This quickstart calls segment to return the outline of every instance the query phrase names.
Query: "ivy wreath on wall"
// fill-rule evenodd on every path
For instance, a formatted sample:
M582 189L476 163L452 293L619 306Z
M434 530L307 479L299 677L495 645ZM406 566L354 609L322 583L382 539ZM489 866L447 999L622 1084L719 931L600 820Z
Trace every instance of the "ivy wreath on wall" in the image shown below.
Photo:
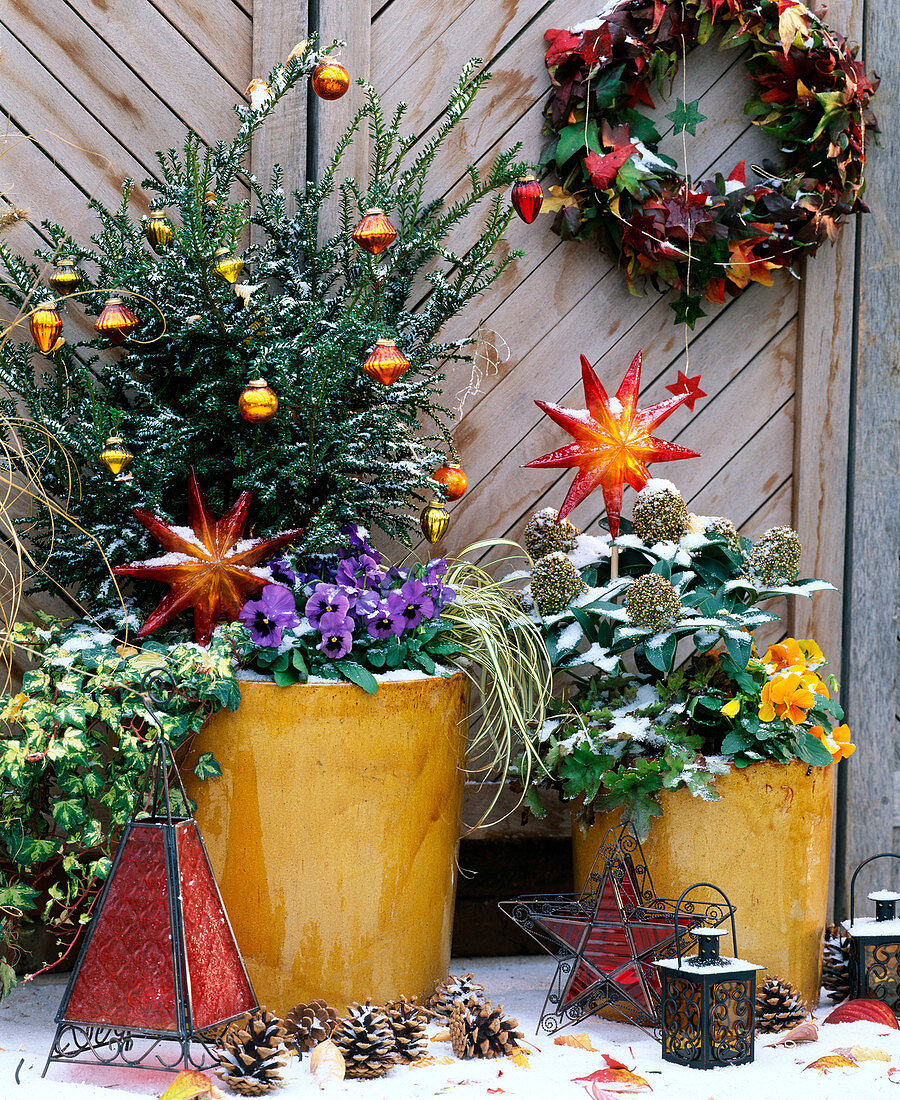
M826 240L834 241L847 215L868 209L863 201L866 141L878 125L868 106L879 81L867 77L853 47L798 0L615 0L593 19L571 29L546 31L546 63L553 87L544 113L552 139L542 161L556 172L562 186L552 187L548 207L556 212L554 227L564 238L594 241L624 269L630 290L639 294L648 283L660 291L671 287L683 293L672 305L678 321L693 325L702 312L701 300L722 304L754 282L771 285L773 270L796 267ZM744 160L729 175L696 180L682 174L674 160L659 152L660 132L640 107L655 108L651 89L670 90L689 50L706 43L720 26L724 33L721 48L748 48L744 62L754 90L743 111L777 141L783 163L756 170L761 181L748 183ZM669 116L675 134L694 133L704 119L698 102L679 99Z

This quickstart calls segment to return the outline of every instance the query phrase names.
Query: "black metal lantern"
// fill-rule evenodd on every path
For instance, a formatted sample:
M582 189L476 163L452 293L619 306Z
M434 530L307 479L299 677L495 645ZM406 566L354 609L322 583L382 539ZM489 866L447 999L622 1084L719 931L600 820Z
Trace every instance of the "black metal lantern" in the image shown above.
M895 912L900 893L888 890L880 890L867 895L869 901L875 901L875 916L854 918L854 895L856 879L862 869L875 860L888 857L900 859L897 853L882 853L868 858L858 866L851 879L850 921L844 923L851 939L850 958L850 997L882 1000L895 1014L900 1014L900 920Z
M720 889L709 883L697 883L683 892L676 905L676 924L679 910L687 894L698 888L710 888L722 895L731 911L730 916L734 958L722 957L719 952L718 937L727 933L724 928L700 927L690 930L698 942L698 955L687 958L682 956L680 942L677 943L677 958L657 961L661 984L660 1021L662 1032L662 1056L664 1060L697 1069L709 1069L752 1062L754 1055L756 972L765 968L738 959L733 907Z
M169 672L152 668L141 681L141 694L157 733L150 746L147 772L131 818L126 824L107 880L56 1017L58 1026L43 1074L52 1062L86 1061L97 1064L175 1071L183 1067L205 1068L215 1064L213 1037L222 1026L258 1005L224 908L196 822L190 815L174 811L167 772L173 770L182 808L189 805L161 723L154 710L176 686Z

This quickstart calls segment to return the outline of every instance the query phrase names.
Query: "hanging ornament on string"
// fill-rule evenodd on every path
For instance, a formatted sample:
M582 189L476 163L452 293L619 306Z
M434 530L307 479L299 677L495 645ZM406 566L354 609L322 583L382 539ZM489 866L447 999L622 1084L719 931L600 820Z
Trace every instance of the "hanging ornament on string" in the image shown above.
M450 517L442 500L435 498L424 508L420 518L420 527L427 541L432 544L439 542L449 528Z
M274 99L274 93L271 87L265 79L259 78L254 78L250 82L245 91L245 96L249 98L251 110L258 110Z
M112 436L107 439L104 447L98 457L100 461L114 476L116 481L132 481L132 473L122 473L133 461L134 456L124 444L123 439L119 436Z
M233 287L244 268L244 260L235 254L227 247L217 248L214 254L213 273Z
M432 476L433 480L441 484L447 501L453 502L461 498L467 489L467 478L465 473L458 462L450 462L436 470Z
M391 339L379 339L376 343L376 347L364 362L362 368L368 376L386 386L393 384L410 367L410 362L397 347L395 341Z
M163 209L152 209L144 225L144 234L149 244L158 255L162 255L174 238L174 229Z
M575 442L525 464L528 468L577 468L578 472L559 511L560 521L598 486L602 487L610 533L615 538L618 534L623 489L626 483L638 490L643 489L649 479L647 463L699 457L699 453L650 435L653 429L690 398L692 391L684 392L645 409L638 409L642 355L639 350L611 402L586 357L581 355L582 379L587 409L573 410L540 401L534 403L574 438Z
M265 379L260 377L250 380L238 398L238 407L240 414L244 420L250 423L266 423L274 417L278 408L278 398L276 394L267 384Z
M76 268L74 259L70 256L60 259L48 282L52 289L62 296L68 295L77 292L83 284L84 278L82 273Z
M377 257L397 239L397 232L381 208L370 208L351 234L352 239L359 248L373 256Z
M201 218L206 229L208 231L213 227L218 217L218 210L217 197L214 191L208 190L204 194L201 206Z
M528 224L532 223L540 212L543 202L543 192L540 184L531 172L518 179L511 189L511 203L518 216Z
M50 355L62 345L59 341L62 327L62 321L54 300L48 300L38 304L31 314L29 321L29 326L32 337L37 348L45 355Z
M350 80L348 70L336 60L325 60L316 66L311 77L311 83L313 90L318 97L327 101L333 101L342 97L348 91Z
M125 306L120 298L113 297L107 300L101 313L94 325L95 329L100 336L108 339L113 344L117 346L123 343L139 323L139 318Z

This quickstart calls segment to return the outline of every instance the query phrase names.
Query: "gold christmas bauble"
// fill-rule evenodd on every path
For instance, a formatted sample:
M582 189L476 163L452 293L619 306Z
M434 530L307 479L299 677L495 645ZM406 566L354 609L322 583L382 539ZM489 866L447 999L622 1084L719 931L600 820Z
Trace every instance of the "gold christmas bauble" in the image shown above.
M61 334L62 322L54 301L48 300L38 304L29 319L29 328L35 344L44 355L48 355L52 353Z
M238 407L241 417L250 423L265 423L274 417L278 408L278 397L262 377L250 381L242 392L238 400Z
M448 529L450 518L443 501L435 499L423 509L420 519L420 527L426 539L432 544L438 543Z
M432 478L443 486L447 501L455 501L462 497L467 487L467 478L459 463L451 462L436 470Z
M350 235L356 245L371 255L377 256L396 240L397 232L381 208L373 208L366 211L365 215Z
M379 339L376 343L376 347L363 364L362 370L370 377L386 386L393 384L410 366L410 362L397 347L395 341L391 339Z
M94 326L99 335L108 339L115 345L121 345L139 323L139 318L125 306L120 298L110 298L106 302L102 311Z
M317 65L311 77L311 82L313 90L318 97L328 101L338 100L348 91L350 80L349 73L344 66L334 60L326 60Z
M77 292L83 284L83 274L76 268L74 259L70 256L60 259L53 273L48 280L50 286L59 294L63 296Z
M215 251L214 256L213 272L230 285L234 284L244 268L244 262L242 258L233 254L229 248L221 247Z
M125 446L121 437L115 436L107 438L104 448L99 455L99 459L110 472L117 477L132 461L134 456Z
M163 209L153 209L150 213L144 227L145 236L148 242L157 254L161 254L174 239L174 229Z

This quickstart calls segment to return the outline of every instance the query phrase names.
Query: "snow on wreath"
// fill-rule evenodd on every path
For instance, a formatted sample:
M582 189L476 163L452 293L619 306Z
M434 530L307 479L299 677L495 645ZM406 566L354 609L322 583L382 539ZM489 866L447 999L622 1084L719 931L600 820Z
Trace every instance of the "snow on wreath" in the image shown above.
M637 293L649 282L655 289L682 291L672 304L677 320L694 327L704 299L720 305L753 282L771 286L773 270L795 267L827 239L833 242L846 215L868 209L863 201L866 136L879 129L868 105L879 83L869 79L846 40L800 2L789 0L623 0L609 3L597 17L568 30L548 29L545 61L553 87L545 111L547 132L554 136L541 161L556 172L561 185L553 186L543 208L556 212L554 227L564 238L594 241L624 269L630 290ZM745 163L741 160L726 179L720 174L697 181L681 174L675 161L658 151L662 136L641 108L655 108L650 88L671 91L680 60L722 28L721 48L747 49L743 60L754 87L744 113L775 139L783 157L781 165L753 166L761 182L748 184ZM697 101L678 101L669 115L673 134L692 134L705 119Z

